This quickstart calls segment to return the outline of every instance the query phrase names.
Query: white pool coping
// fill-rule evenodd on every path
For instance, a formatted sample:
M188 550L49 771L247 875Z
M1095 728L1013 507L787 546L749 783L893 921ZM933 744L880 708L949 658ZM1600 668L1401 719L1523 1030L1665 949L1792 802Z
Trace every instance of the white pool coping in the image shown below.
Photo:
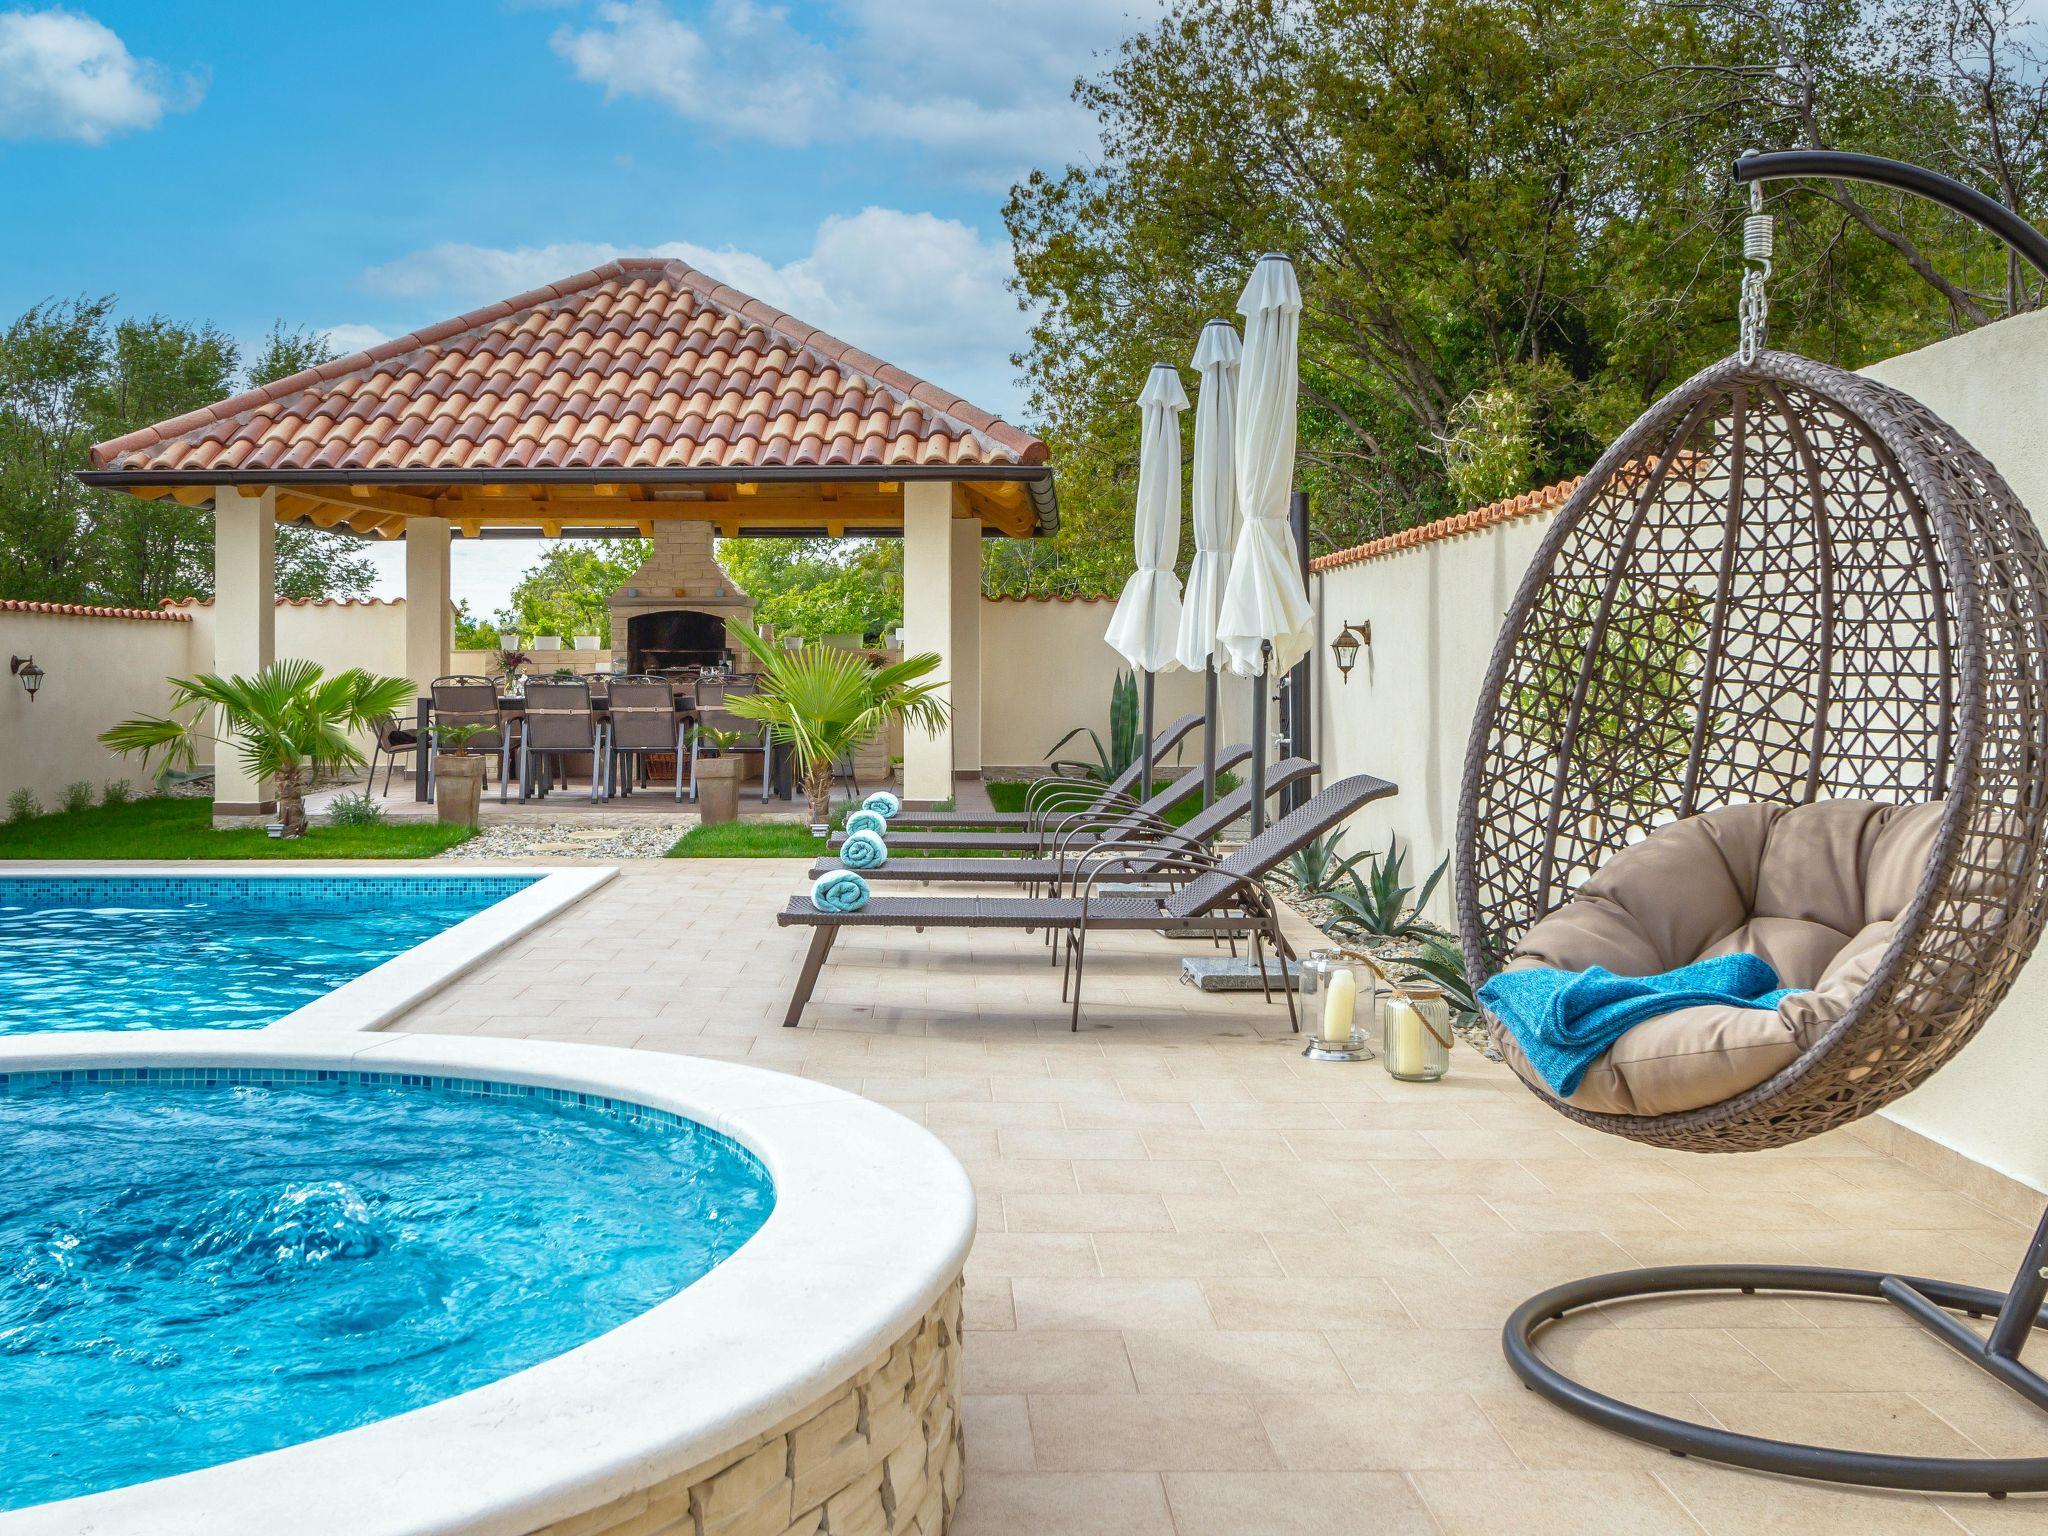
M303 880L325 878L376 879L430 879L530 878L534 883L409 948L265 1026L266 1031L376 1031L434 995L482 962L599 888L618 873L616 866L556 868L506 865L360 867L327 863L282 863L253 868L246 862L26 861L0 871L0 893L8 880L73 878Z
M0 1536L215 1536L284 1530L299 1536L514 1536L628 1495L688 1469L769 1428L837 1388L917 1323L959 1275L974 1233L975 1200L964 1168L930 1132L890 1110L814 1081L713 1060L603 1047L467 1037L270 1032L104 1032L0 1038L0 1072L112 1066L261 1066L417 1072L577 1089L680 1114L731 1135L764 1163L777 1200L767 1223L729 1259L676 1296L585 1345L480 1389L350 1431L194 1472L0 1515Z

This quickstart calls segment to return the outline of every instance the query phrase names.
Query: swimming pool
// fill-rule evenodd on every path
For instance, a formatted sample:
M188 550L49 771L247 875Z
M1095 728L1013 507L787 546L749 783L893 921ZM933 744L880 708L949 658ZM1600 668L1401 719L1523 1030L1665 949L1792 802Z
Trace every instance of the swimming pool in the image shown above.
M267 1026L535 886L541 877L532 873L476 875L94 875L0 877L0 1034L95 1029L249 1029Z
M0 1509L21 1508L217 1464L366 1424L490 1383L586 1342L681 1291L736 1251L766 1220L775 1200L766 1171L735 1142L689 1119L588 1094L459 1078L251 1067L24 1073L0 1079L0 1270L0 1482Z
M611 1536L739 1507L755 1529L782 1505L781 1531L809 1519L880 1520L892 1501L898 1525L942 1536L961 1492L962 1268L976 1226L972 1191L961 1165L923 1126L823 1083L708 1059L526 1040L277 1029L99 1032L0 1038L0 1075L70 1074L79 1094L101 1074L168 1073L176 1089L229 1073L286 1074L233 1091L280 1095L307 1073L317 1096L325 1073L369 1074L410 1091L489 1083L491 1108L534 1088L566 1107L594 1100L697 1123L741 1147L772 1180L772 1207L755 1233L699 1279L585 1342L480 1386L338 1432L178 1473L0 1513L0 1536L192 1536L287 1531L293 1536L457 1536L562 1529ZM633 1191L638 1223L661 1227L673 1180ZM295 1370L287 1334L262 1331L268 1355L248 1367ZM15 1361L0 1347L0 1399L12 1414L25 1395L5 1377ZM64 1424L44 1436L45 1451L64 1450Z

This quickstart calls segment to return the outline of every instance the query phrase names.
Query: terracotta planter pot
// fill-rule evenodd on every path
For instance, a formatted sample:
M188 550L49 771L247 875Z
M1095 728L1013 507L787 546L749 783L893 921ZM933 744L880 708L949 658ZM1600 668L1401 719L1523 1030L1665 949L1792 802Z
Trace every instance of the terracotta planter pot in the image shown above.
M738 781L742 762L738 756L723 756L712 758L700 758L697 764L698 799L700 819L707 825L735 821L738 816Z
M437 753L435 761L437 819L443 823L459 824L474 827L479 824L481 797L488 760L480 754Z

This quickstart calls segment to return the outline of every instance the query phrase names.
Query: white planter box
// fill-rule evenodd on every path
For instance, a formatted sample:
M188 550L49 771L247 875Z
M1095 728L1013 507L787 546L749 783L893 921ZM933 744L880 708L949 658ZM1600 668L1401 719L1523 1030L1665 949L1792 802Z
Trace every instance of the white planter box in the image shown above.
M600 637L593 635L580 635L574 637L573 648L578 651L594 651L602 648Z
M506 651L516 651L521 649L520 636L515 632L500 632L498 636L500 648Z
M532 642L531 649L535 651L558 651L562 649L561 639L557 636L536 636Z

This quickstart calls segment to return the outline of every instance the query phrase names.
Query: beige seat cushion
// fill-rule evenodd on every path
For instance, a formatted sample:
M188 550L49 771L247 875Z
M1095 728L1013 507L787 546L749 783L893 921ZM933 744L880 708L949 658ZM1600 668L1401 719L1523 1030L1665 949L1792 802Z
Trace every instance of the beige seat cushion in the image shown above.
M1527 931L1510 962L1511 968L1546 966L1578 971L1597 965L1621 975L1648 975L1726 953L1754 952L1771 964L1785 986L1805 989L1772 1008L1694 1007L1657 1017L1633 1028L1591 1066L1568 1103L1594 1112L1655 1115L1703 1107L1743 1093L1793 1062L1839 1018L1875 971L1927 865L1942 810L1938 801L1905 808L1845 799L1801 806L1739 805L1668 824L1616 855L1568 902ZM1497 1026L1492 1034L1512 1067L1531 1084L1543 1085L1511 1036Z

